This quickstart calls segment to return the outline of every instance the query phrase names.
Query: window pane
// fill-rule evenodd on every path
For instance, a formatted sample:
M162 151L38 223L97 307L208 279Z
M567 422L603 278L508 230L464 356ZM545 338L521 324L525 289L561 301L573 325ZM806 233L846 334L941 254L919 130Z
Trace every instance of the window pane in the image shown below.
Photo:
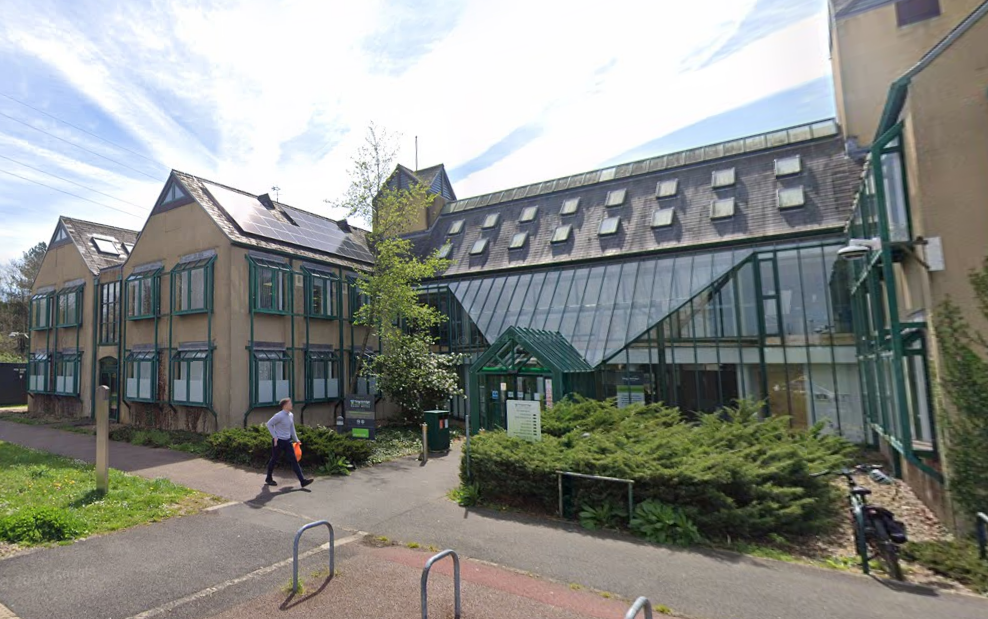
M205 309L205 269L200 269L191 270L189 276L191 279L191 297L189 303L189 309Z
M902 161L898 152L882 154L882 170L887 208L890 240L895 241L909 241L909 228L904 181L902 167Z
M200 403L204 403L204 389L205 361L193 361L189 363L189 371L190 375L189 386L189 401Z
M140 364L139 397L145 399L152 399L152 362L148 361L142 361Z
M260 268L259 273L258 293L259 297L258 305L260 309L266 309L270 310L275 309L275 280L275 273L272 269Z
M188 299L186 294L188 271L183 271L176 274L174 289L175 299L174 307L180 311L188 309Z
M140 280L141 291L140 294L140 299L141 315L153 315L152 277Z
M311 310L313 314L321 316L325 314L325 290L326 280L319 278L312 278L312 299Z

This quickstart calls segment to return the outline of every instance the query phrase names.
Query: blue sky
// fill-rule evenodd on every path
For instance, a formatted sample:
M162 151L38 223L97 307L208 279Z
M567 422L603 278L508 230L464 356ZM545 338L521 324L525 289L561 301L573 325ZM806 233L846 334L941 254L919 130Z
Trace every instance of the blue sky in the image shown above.
M569 0L445 0L344 2L335 0L120 0L5 0L0 37L0 260L10 259L40 240L49 240L59 213L139 230L171 167L262 194L277 184L284 202L334 216L322 201L342 193L350 157L370 121L401 135L400 161L414 165L414 137L419 136L419 167L445 162L460 198L833 115L824 0L693 0L689 3Z

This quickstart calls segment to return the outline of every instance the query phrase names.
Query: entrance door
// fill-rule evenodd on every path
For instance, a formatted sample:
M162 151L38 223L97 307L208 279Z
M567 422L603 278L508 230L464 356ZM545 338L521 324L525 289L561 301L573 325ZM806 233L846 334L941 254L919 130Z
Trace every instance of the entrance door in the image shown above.
M114 421L119 421L119 402L118 379L118 364L117 360L111 357L107 357L100 360L99 367L99 380L98 385L109 387L109 418Z

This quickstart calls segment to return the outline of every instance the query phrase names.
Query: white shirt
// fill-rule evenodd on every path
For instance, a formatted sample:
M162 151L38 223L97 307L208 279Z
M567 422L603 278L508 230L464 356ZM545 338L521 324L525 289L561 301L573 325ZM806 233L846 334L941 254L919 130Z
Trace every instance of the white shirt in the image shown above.
M291 440L294 442L300 442L296 434L294 423L293 413L285 410L281 410L273 416L265 425L274 439L283 440Z

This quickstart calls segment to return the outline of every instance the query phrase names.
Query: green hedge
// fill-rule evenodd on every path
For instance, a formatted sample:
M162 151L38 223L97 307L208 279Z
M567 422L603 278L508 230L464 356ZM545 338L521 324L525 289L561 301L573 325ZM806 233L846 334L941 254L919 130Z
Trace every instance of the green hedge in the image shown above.
M314 470L341 457L356 465L363 465L371 458L373 447L369 442L356 440L344 437L325 427L296 426L296 431L302 446L303 457L300 463L302 467ZM272 438L263 423L245 428L231 428L219 431L209 436L207 440L209 446L207 454L211 458L227 462L255 467L264 467L271 456Z
M819 426L809 431L792 431L785 416L759 421L755 404L746 403L686 422L678 410L657 405L638 405L618 409L612 400L605 402L578 399L563 401L543 414L543 441L532 444L499 432L482 433L471 441L471 472L484 501L504 502L554 513L558 505L557 469L634 480L635 502L651 499L680 508L707 537L760 538L768 534L795 535L816 533L828 527L840 502L827 478L812 478L811 473L844 465L852 447L840 438L823 435ZM578 480L574 484L573 505L597 505L606 501L626 504L626 485ZM461 465L461 478L466 482L465 460Z

